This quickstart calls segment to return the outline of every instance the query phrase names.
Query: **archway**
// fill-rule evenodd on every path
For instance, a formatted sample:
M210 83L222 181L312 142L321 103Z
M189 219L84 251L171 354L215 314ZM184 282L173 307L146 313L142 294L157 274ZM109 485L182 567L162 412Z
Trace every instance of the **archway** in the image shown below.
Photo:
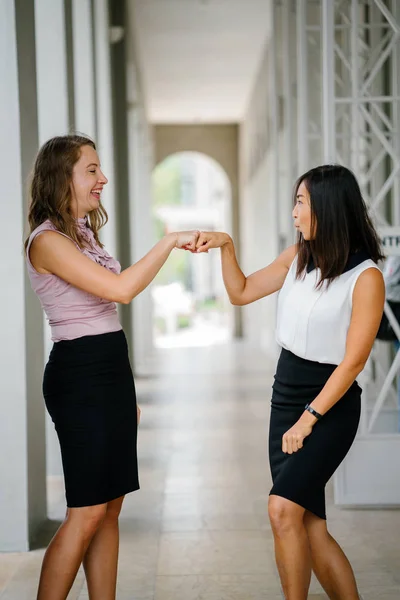
M153 310L153 342L156 347L202 346L226 342L233 337L234 325L234 315L222 282L219 250L196 256L188 252L174 251L155 280L152 288ZM152 177L153 197L152 213L155 236L157 240L170 231L191 229L232 231L232 193L230 181L223 168L213 159L203 153L186 151L171 154L155 167Z

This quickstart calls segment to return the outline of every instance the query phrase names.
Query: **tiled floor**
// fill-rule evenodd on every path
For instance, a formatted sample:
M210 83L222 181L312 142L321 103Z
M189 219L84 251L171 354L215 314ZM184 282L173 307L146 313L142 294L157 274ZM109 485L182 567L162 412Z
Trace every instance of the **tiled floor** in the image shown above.
M270 480L267 456L268 413L272 368L258 351L237 344L212 348L161 351L153 366L158 377L138 381L137 385L142 411L139 442L141 481L141 491L127 497L121 519L121 543L118 600L282 600L274 563L272 538L267 516L267 502ZM332 533L340 542L352 562L364 600L400 600L400 511L343 511L332 506L331 489L328 516ZM43 549L26 554L0 555L0 600L34 600ZM52 520L60 520L63 515L63 492L59 481L51 481L49 488ZM69 598L73 600L88 600L83 576L80 572ZM318 584L313 580L309 598L315 600L326 598Z

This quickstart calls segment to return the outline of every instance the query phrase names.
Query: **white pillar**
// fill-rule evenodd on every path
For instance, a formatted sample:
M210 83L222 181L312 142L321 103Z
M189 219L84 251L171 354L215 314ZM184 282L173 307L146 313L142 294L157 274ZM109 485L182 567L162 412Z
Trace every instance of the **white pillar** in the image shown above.
M295 140L295 131L294 127L295 123L293 91L293 62L292 49L294 33L293 18L290 4L290 0L283 0L282 7L282 33L281 37L282 53L282 58L281 65L283 85L283 140L284 172L285 176L283 182L281 199L286 215L282 220L287 229L287 243L289 244L295 241L295 231L293 225L292 211L293 207L292 198L293 185L295 180L300 174L295 172L294 149L296 147Z
M68 111L67 66L64 9L64 0L35 0L36 61L37 69L38 116L39 126L39 141L41 145L51 137L68 133L69 126Z
M0 238L0 251L4 260L0 261L0 274L3 285L0 297L0 311L2 315L0 355L0 437L1 441L0 464L0 551L27 551L40 525L46 519L45 442L44 411L41 389L43 366L43 341L42 310L30 287L26 272L22 244L26 229L25 224L27 203L25 191L27 178L38 143L36 95L36 74L33 0L18 1L0 0L0 174L3 195L2 214L4 226Z
M143 106L143 96L140 84L140 75L138 71L134 37L134 30L131 26L126 35L126 85L128 112L127 117L129 173L129 206L131 262L135 262L148 252L154 242L151 227L151 182L152 154L150 134L147 128L146 116ZM153 349L152 330L152 309L151 290L148 288L132 301L131 337L133 348L133 363L135 374L146 374L147 363ZM126 28L133 20L132 6L128 4Z
M297 121L298 163L297 167L299 175L309 168L309 138L308 123L309 119L308 110L308 82L307 39L307 0L298 0L297 5L297 69Z
M323 133L323 159L325 163L330 163L335 162L336 158L335 117L335 67L334 44L334 13L335 7L331 0L322 0L322 10L321 14L322 20L322 39L321 58L322 62L321 66L322 72L322 111Z
M37 67L38 121L39 129L39 145L41 145L51 137L68 133L69 127L67 68L67 61L65 25L64 0L35 0L36 61ZM52 421L46 412L46 451L47 475L62 475L61 455L58 441ZM44 319L44 331L45 339L44 360L46 363L52 345L50 328L46 319Z
M131 247L132 251L131 262L136 262L149 251L153 243L151 232L150 213L150 192L148 188L146 178L150 176L146 153L146 139L143 131L144 121L141 117L140 107L132 106L128 113L128 135L130 167L129 193L130 203L130 225ZM151 289L149 287L134 299L132 304L133 354L135 374L146 374L146 366L152 347L152 310Z
M117 223L115 188L114 149L112 110L109 29L108 0L97 0L94 4L94 31L96 100L97 114L97 132L96 143L103 170L109 180L104 192L103 203L108 214L110 220L101 232L101 239L110 254L117 257L117 241L116 237Z
M85 134L96 139L96 111L94 58L93 47L93 25L91 0L72 0L72 24L73 46L73 67L74 89L74 107L75 121L72 125L77 132Z

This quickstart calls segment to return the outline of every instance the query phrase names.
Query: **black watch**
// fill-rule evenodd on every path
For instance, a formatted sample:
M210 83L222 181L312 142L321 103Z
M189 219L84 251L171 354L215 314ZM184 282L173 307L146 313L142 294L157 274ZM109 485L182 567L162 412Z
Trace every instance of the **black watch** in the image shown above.
M319 420L322 418L322 415L315 410L309 405L311 404L307 404L305 407L305 411L306 410L309 412Z

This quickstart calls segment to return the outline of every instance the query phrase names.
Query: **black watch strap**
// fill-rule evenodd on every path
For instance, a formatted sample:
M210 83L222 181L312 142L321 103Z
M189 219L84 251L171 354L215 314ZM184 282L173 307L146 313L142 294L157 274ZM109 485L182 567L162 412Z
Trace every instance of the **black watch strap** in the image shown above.
M315 410L309 405L311 404L307 404L305 407L305 411L306 410L309 412L319 420L322 418L322 415Z

